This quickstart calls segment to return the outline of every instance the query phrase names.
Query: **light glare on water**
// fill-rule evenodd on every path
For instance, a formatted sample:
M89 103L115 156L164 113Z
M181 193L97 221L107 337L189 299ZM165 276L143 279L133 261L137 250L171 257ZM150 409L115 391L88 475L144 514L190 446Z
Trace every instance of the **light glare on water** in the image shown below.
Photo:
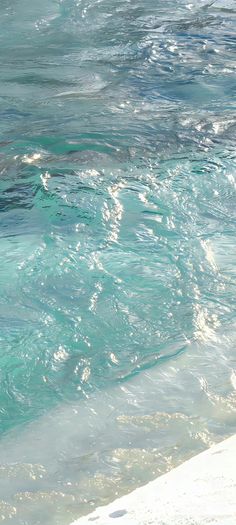
M38 2L1 0L0 9L1 78L0 103L0 286L0 521L14 525L66 525L79 516L172 468L189 457L234 432L236 427L235 294L235 204L236 174L235 151L235 1L141 0L42 0Z

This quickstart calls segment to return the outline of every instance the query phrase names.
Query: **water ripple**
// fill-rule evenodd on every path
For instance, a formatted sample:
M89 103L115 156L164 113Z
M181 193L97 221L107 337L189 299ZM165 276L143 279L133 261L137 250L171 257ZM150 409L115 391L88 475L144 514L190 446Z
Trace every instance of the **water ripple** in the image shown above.
M43 0L32 8L27 0L12 2L2 0L0 8L1 76L0 123L0 285L0 432L0 518L10 523L67 523L92 508L166 471L194 453L235 431L235 205L236 174L235 155L235 5L231 0L203 2L141 0L112 2L107 0Z

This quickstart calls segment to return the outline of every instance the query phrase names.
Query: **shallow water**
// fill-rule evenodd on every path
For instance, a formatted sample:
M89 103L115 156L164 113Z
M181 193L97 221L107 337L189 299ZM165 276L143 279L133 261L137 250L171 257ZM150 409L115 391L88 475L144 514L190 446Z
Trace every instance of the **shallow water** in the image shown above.
M235 287L236 267L235 242L236 223L235 94L235 2L230 0L202 1L80 0L43 0L34 5L27 0L2 0L0 7L1 82L0 99L0 289L0 521L11 524L68 524L74 518L164 472L198 451L236 431Z

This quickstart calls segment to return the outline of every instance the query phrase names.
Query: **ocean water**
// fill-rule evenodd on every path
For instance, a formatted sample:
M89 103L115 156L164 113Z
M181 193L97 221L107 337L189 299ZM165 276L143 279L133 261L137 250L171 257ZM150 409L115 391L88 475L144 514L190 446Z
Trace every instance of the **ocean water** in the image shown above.
M1 0L0 7L0 437L0 521L14 525L67 525L74 519L172 468L187 458L236 431L236 333L235 310L236 258L235 242L236 226L235 86L236 2L231 0L40 0Z

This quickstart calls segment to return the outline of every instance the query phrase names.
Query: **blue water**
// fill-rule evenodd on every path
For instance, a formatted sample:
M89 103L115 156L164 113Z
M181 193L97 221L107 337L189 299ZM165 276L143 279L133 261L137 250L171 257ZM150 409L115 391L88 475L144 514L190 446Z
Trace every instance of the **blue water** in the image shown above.
M65 524L92 508L167 470L190 455L236 430L235 291L236 265L235 49L236 1L158 0L42 0L38 2L2 0L0 7L0 174L0 522L18 524Z

